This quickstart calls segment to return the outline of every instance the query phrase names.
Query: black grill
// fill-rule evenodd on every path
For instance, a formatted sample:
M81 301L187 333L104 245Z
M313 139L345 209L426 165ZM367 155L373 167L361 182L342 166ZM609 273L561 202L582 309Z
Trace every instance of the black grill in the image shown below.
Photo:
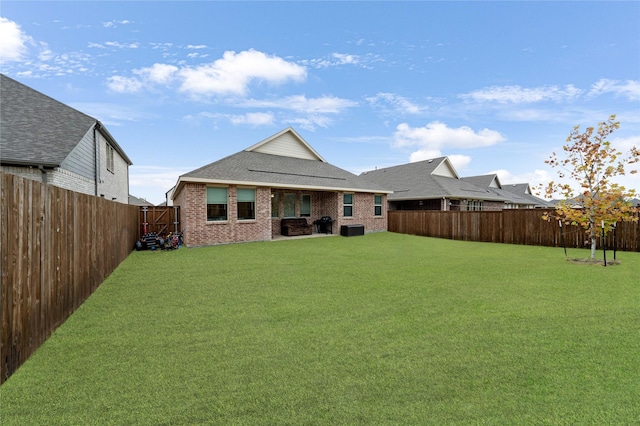
M333 221L331 217L327 216L326 216L312 222L314 223L315 229L317 233L328 233L332 234L332 225L334 221Z

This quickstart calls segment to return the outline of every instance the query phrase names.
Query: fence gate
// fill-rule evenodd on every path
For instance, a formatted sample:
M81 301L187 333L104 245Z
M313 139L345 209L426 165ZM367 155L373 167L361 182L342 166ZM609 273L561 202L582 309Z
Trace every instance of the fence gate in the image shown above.
M180 206L140 206L140 228L138 238L139 240L144 234L152 232L160 236L166 235L170 233L181 232L180 213Z

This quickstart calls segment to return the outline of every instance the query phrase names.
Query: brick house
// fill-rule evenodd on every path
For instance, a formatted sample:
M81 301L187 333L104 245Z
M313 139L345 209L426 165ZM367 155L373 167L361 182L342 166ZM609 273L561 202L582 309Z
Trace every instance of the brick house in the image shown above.
M460 178L447 156L364 172L360 176L394 191L388 198L389 204L389 210L467 210L471 211L488 210L502 210L506 200L503 196Z
M126 204L129 198L129 167L133 163L101 122L0 73L0 171L86 194L98 196Z
M479 176L465 177L461 179L482 188L484 188L491 192L504 198L505 200L503 207L505 209L520 209L543 208L549 208L548 202L533 195L530 185L526 183L518 184L501 184L499 177L495 174L489 174Z
M533 196L529 184L502 185L495 174L467 177L460 177L447 156L365 172L359 176L395 191L388 196L389 210L430 210L453 211L497 211L505 209L548 207L548 202Z
M386 198L390 191L361 177L329 164L292 128L288 128L242 151L180 176L172 194L173 205L180 206L185 242L189 247L252 241L265 241L281 234L281 221L286 218L303 218L310 224L328 215L333 220L332 233L338 233L342 225L363 224L365 232L387 231Z

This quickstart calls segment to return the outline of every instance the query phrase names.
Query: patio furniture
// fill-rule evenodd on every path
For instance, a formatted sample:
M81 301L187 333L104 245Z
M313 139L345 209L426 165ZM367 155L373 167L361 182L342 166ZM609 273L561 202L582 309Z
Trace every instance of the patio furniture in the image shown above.
M360 224L356 224L352 225L343 225L341 226L341 230L340 232L342 236L355 236L364 235L364 225Z
M281 219L281 235L287 236L308 235L312 235L313 231L313 225L307 223L307 220L304 218L291 218L287 219Z
M323 233L328 234L326 233L332 234L332 226L334 221L332 220L330 216L325 216L320 219L314 221L313 223L315 227L317 233Z

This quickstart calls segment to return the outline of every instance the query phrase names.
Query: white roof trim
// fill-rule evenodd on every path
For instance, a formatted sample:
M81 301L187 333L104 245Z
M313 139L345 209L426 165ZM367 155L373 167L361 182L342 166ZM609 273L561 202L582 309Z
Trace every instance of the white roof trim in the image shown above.
M171 199L182 190L182 186L187 183L198 183L216 185L236 185L258 187L265 187L285 189L299 189L304 190L327 191L350 192L355 192L381 194L390 194L394 191L386 190L376 190L357 188L350 188L326 186L291 184L264 182L244 181L212 179L192 177L184 177L180 176L175 187L177 189L171 195Z
M453 166L451 162L448 157L444 157L443 159L438 166L436 166L431 174L437 176L451 177L451 176L444 174L438 173L438 169L442 167L447 167L452 173L455 179L460 179L460 178L456 170Z

